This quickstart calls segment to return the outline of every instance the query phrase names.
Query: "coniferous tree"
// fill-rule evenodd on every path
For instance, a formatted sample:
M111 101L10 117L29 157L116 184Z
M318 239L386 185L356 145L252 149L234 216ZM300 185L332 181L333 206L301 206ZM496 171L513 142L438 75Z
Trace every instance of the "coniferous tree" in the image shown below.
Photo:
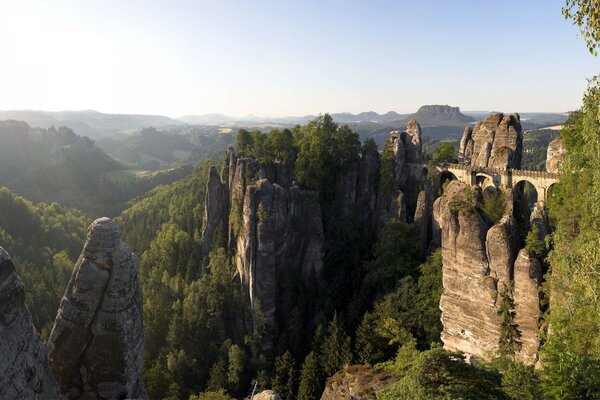
M324 379L320 371L320 366L315 352L310 352L305 359L303 364L301 373L298 393L297 400L318 400L322 394L324 382Z
M343 322L338 316L337 311L328 326L327 334L324 339L321 349L321 364L326 375L331 376L341 369L345 365L351 362L352 356L350 345L350 338L347 334L343 326Z
M296 374L295 363L290 352L286 351L283 355L276 358L274 375L271 386L273 390L279 394L283 400L293 400L294 398L296 382Z
M508 283L504 288L499 295L500 295L500 305L498 311L500 318L499 352L501 356L506 356L511 358L521 350L521 334L515 322L514 322L516 314L512 291L512 283Z

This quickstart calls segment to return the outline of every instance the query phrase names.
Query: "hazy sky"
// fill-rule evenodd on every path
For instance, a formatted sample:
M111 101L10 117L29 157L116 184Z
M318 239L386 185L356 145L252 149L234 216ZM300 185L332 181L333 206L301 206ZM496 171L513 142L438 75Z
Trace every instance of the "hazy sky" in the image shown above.
M175 116L216 112L237 116L249 115L278 116L347 111L412 112L422 104L451 104L466 110L538 111L565 111L578 108L588 78L600 72L600 59L590 55L576 29L560 13L564 0L459 0L365 1L331 0L299 1L273 0L158 1L100 0L54 1L0 0L0 109L25 109L62 110L89 109L118 113L153 113Z

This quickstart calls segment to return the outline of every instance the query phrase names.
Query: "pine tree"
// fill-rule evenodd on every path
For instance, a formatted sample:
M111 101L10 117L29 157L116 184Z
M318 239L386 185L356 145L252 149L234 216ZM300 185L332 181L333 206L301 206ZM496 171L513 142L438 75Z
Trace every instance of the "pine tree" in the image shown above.
M498 314L500 317L500 326L499 349L500 356L506 356L511 358L521 350L521 334L515 322L514 322L516 314L512 291L512 282L506 285L500 294L500 305L498 310Z
M337 311L329 324L326 337L325 338L321 350L321 364L326 375L331 376L337 372L345 365L351 362L352 356L350 346L350 338L346 333L343 326L343 322L338 318Z
M294 400L296 374L295 363L290 352L286 351L283 355L276 358L275 365L275 374L271 385L273 390L279 394L283 400Z
M355 350L355 354L359 363L364 364L371 365L381 360L384 355L380 349L379 345L387 343L374 333L376 320L372 313L366 312L363 316L362 320L356 331Z
M320 366L315 352L310 352L305 359L303 364L301 373L298 393L297 400L318 400L320 397L323 390L324 380L320 371Z
M208 383L208 390L213 391L218 391L221 389L226 389L228 385L228 381L227 378L228 372L224 361L220 360L213 365L210 371L210 375Z

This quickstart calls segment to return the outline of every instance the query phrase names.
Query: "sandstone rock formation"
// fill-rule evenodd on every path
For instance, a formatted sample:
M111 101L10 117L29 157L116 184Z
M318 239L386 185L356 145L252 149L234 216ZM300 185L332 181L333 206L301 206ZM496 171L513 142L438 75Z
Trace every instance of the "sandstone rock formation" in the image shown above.
M443 260L443 282L444 290L440 301L443 329L441 337L446 348L482 357L489 358L496 351L499 335L499 320L496 307L498 289L497 282L489 273L486 244L486 235L489 227L473 206L474 189L460 181L451 181L443 196L435 202L435 211L441 231L442 256Z
M25 304L25 295L23 285L7 252L0 246L0 392L0 399L12 400L28 399L37 400L45 400L62 399L48 363L46 350L39 340L32 322L31 316Z
M466 128L461 139L459 151L459 162L467 163L473 166L506 169L510 168L519 169L521 166L521 157L523 142L523 138L519 115L515 113L511 115L505 115L501 113L492 113L482 121L476 123L473 128L469 127Z
M279 394L271 390L265 390L257 394L252 397L252 400L281 400L281 398Z
M560 138L557 138L549 143L547 151L546 167L546 171L552 173L556 173L560 172L565 156L566 152L566 148L564 144Z
M529 253L526 249L522 249L519 253L516 261L514 265L514 282L513 297L516 315L515 322L521 334L521 349L517 356L521 361L528 365L532 365L536 363L540 338L538 325L541 314L540 305L540 290L542 282L542 267L540 261L533 255Z
M111 399L128 398L143 399L147 397L141 374L141 368L144 352L142 318L142 295L138 277L139 260L121 240L119 227L109 218L99 218L89 227L87 240L76 264L58 312L48 343L50 363L61 390L69 399Z
M323 234L320 208L315 193L301 190L297 186L286 188L263 179L247 187L244 200L242 224L237 242L236 265L243 289L252 309L254 319L260 314L264 320L267 336L263 346L266 351L272 350L272 339L278 337L275 317L277 304L277 277L286 269L300 271L302 275L307 278L312 274L318 277L322 268L322 258Z
M214 240L216 240L215 235L218 229L222 229L221 235L225 235L226 226L221 224L229 210L229 203L228 188L221 180L215 166L210 166L209 175L205 198L205 213L204 224L202 230L202 236L203 240L202 245L203 254L207 254L211 251Z
M345 368L333 376L327 379L326 385L322 395L321 400L377 400L379 392L397 380L397 377L386 372L376 370L370 367L359 365L343 367Z
M414 226L419 238L420 244L420 255L423 259L427 253L429 242L429 235L431 220L431 210L430 197L427 191L424 190L419 193L415 212L413 222Z
M542 265L538 258L524 249L518 250L524 241L511 207L507 204L503 218L494 225L476 209L475 204L479 189L457 181L451 181L442 197L438 198L433 207L434 221L433 226L439 228L441 238L443 265L443 282L444 290L440 301L443 329L441 337L445 348L465 353L475 358L490 359L496 355L501 331L499 310L501 298L500 294L509 291L515 304L516 316L513 321L521 335L521 349L516 356L526 364L532 364L536 362L539 343L538 320L541 314L539 292L542 276ZM540 232L548 232L542 201L531 212L531 225L540 225ZM505 198L512 199L512 195Z

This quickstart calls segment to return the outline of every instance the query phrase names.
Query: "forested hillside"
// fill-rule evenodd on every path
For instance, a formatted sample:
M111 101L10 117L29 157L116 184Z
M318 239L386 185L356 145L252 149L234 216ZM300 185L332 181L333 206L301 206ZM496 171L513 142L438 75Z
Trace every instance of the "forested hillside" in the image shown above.
M40 202L57 202L63 205L77 208L93 216L115 215L125 208L130 200L161 184L169 183L184 176L190 171L190 167L171 168L152 173L138 170L133 171L123 164L118 162L99 149L91 139L79 136L67 128L33 129L23 122L9 120L0 122L0 185L6 186L30 200Z
M88 218L77 210L65 208L56 203L48 204L33 204L5 188L0 188L0 245L12 255L18 272L26 287L26 301L32 313L34 323L41 336L46 339L55 317L57 308L71 274L74 262L80 253L82 244L85 240L86 229L90 222Z

